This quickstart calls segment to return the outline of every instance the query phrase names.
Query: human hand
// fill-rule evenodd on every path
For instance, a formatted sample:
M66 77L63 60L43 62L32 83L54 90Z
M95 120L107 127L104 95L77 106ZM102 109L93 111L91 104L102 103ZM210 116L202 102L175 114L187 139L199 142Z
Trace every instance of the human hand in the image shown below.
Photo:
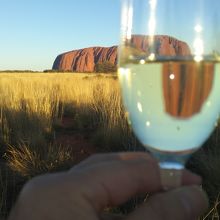
M104 219L101 217L104 208L111 206L116 206L122 204L132 197L140 193L154 193L146 203L137 208L134 212L123 218L125 220L169 220L188 220L195 219L205 211L208 204L207 199L204 193L197 185L201 183L201 178L184 169L182 182L183 186L163 193L160 181L159 169L156 161L148 153L123 153L113 154L109 153L92 156L71 169L70 171L61 173L50 174L34 178L25 185L19 197L17 202L10 215L8 220L56 220L61 219L68 220L72 219L83 220L95 220ZM108 217L108 219L120 219L115 217Z

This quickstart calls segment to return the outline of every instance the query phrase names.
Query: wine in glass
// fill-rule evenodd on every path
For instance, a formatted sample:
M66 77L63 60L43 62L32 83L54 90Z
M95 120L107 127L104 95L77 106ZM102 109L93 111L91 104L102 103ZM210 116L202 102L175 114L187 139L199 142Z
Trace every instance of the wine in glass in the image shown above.
M119 50L119 66L118 71L124 104L128 117L129 122L139 140L158 160L161 171L161 180L164 188L177 187L181 181L181 172L187 159L195 151L206 141L216 126L220 110L220 15L219 11L220 5L220 0L187 0L183 1L175 0L122 0L121 33L121 40Z

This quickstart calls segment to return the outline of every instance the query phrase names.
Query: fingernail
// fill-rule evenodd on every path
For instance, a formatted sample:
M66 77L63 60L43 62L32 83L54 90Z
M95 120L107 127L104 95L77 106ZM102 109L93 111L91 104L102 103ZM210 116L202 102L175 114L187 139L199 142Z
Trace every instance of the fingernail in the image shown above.
M189 219L196 219L196 218L204 213L208 207L208 198L206 194L202 189L202 188L196 185L194 186L183 187L180 189L176 191L179 193L180 199L186 212L187 216L189 216Z
M196 174L193 175L193 179L195 183L195 184L200 185L202 184L202 180L201 176L200 176Z
M183 185L201 185L202 181L201 175L200 177L199 175L188 170L184 170L182 174Z

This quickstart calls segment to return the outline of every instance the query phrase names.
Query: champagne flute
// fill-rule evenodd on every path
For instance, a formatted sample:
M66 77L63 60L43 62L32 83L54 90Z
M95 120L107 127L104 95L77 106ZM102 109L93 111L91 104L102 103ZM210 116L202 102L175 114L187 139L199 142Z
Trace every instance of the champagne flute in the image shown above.
M187 0L183 1L177 0L122 0L121 31L121 37L119 51L119 63L118 72L124 104L128 117L128 121L141 143L157 158L161 172L161 182L165 189L179 186L181 182L181 172L190 155L203 145L217 125L220 108L220 15L220 0Z

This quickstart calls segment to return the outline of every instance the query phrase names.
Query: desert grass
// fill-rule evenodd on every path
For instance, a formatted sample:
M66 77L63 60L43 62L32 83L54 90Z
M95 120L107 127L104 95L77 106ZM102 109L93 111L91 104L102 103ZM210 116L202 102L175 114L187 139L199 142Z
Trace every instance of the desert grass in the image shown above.
M98 77L94 75L76 74L29 74L26 73L22 74L2 74L0 77L0 110L1 140L3 143L18 144L18 142L24 142L32 146L43 145L47 133L49 137L53 132L53 126L56 121L66 115L74 117L81 117L78 123L82 123L88 119L91 126L103 122L103 126L114 127L120 122L120 118L123 117L123 111L121 107L121 102L119 92L119 87L117 81L113 78L109 76L107 81L105 77ZM114 109L120 110L117 113Z
M127 123L122 104L119 85L116 75L95 74L53 73L0 73L0 154L1 158L0 177L0 206L2 215L6 216L14 202L19 191L24 183L31 178L37 175L44 173L67 169L75 164L76 158L74 154L74 149L64 146L58 145L54 142L59 132L61 122L63 118L72 118L74 123L71 129L83 133L89 133L91 142L98 147L99 152L119 151L128 150L142 150L142 147L133 134ZM218 146L220 142L219 126L210 138L205 144L204 148L197 152L190 160L187 166L192 170L200 174L203 178L203 187L209 195L211 207L208 213L202 219L219 219L219 209L220 175L219 171L220 159L220 150ZM124 211L129 207L136 207L137 202L133 201L123 207Z
M8 166L1 167L2 172L8 172L17 177L15 181L8 177L0 180L3 192L6 188L11 189L18 182L22 183L35 176L43 173L66 169L75 163L74 149L68 148L68 146L58 146L54 143L62 118L66 117L74 119L74 128L82 132L92 132L93 134L91 141L95 144L99 143L100 151L109 152L112 144L115 151L124 149L129 139L133 142L133 138L128 127L125 119L120 96L118 82L115 75L75 74L68 74L44 73L40 74L26 73L1 73L0 78L0 146L1 161ZM8 192L0 194L2 199L6 204L2 205L2 209L8 210L12 202L6 202ZM111 135L115 135L115 139L111 138Z

